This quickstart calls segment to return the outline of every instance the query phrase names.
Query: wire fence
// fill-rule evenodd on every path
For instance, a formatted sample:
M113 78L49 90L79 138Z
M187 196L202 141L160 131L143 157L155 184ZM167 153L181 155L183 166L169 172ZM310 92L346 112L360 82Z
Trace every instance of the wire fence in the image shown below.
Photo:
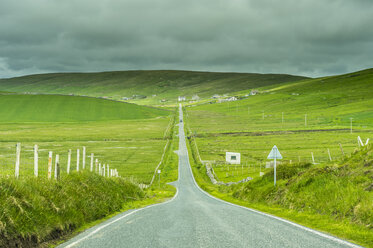
M52 178L57 178L57 176L64 176L74 171L81 171L85 170L95 172L103 176L110 177L119 177L117 169L111 168L109 164L104 161L100 161L98 156L92 153L89 153L85 146L64 151L55 148L55 151L48 149L44 149L35 145L22 145L19 143L4 147L3 146L0 156L0 177L7 178L29 177L32 176Z

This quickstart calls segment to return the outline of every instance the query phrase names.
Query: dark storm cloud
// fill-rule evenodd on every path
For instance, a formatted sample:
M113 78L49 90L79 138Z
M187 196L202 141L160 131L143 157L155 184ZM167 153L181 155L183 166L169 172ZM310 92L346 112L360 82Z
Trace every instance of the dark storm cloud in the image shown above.
M140 69L177 69L223 71L288 73L315 76L342 73L372 67L373 47L373 3L369 0L281 0L231 0L227 1L217 0L131 0L72 1L44 0L0 0L0 77L7 77L32 73L62 71L94 71Z

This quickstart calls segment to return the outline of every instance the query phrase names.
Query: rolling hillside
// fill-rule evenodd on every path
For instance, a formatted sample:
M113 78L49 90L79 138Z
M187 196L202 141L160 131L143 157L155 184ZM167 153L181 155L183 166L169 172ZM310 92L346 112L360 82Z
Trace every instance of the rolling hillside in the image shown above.
M58 95L29 95L7 94L0 94L0 122L60 122L83 121L121 120L143 119L169 115L168 111L138 105L107 100L87 97L66 96Z
M164 99L168 102L175 102L178 95L186 96L190 99L195 93L202 97L210 97L214 94L222 94L282 83L287 82L291 82L305 79L305 77L279 74L227 73L204 72L182 71L117 71L115 72L85 73L59 73L32 75L7 79L0 79L0 91L44 93L73 94L95 96L107 96L117 100L126 97L138 96L132 101L142 104L155 104Z

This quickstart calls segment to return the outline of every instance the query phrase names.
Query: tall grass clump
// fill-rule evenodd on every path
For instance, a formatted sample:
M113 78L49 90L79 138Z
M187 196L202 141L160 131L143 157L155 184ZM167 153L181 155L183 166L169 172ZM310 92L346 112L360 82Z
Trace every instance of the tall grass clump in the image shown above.
M41 243L58 238L82 226L87 223L97 220L122 209L125 203L131 201L143 198L145 193L137 186L120 178L105 178L89 172L78 173L74 172L58 181L41 178L22 178L18 180L2 178L0 180L0 247L33 247L37 246Z
M373 230L373 149L371 147L356 151L348 158L346 158L338 164L326 164L322 165L300 164L292 165L288 164L280 165L277 171L277 186L273 187L273 172L265 174L262 178L258 178L239 187L234 190L233 196L242 200L270 205L275 205L303 212L304 211L331 216L336 219L348 219L352 223L365 226Z

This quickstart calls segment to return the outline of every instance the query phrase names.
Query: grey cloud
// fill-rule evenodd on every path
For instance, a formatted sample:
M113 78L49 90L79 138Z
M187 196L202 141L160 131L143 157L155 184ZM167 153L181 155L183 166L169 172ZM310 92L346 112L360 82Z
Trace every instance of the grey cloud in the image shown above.
M18 1L0 0L0 77L16 76L31 73L62 71L92 71L142 69L176 69L275 73L287 73L311 76L317 76L342 73L372 67L373 43L373 3L368 0L333 0L329 1L315 0L233 0L229 1L217 0L191 0L187 1L175 0L106 0L96 1L22 0Z

